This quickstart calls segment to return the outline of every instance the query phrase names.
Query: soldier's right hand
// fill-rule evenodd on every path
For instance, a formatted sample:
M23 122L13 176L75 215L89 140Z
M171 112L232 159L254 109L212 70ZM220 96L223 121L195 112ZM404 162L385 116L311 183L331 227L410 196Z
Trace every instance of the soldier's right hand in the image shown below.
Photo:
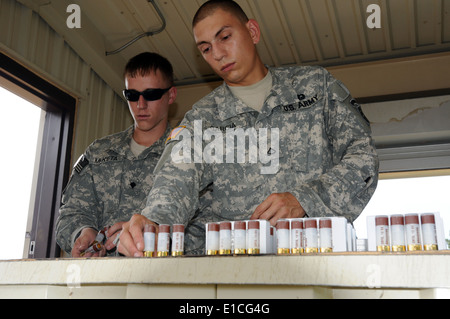
M119 253L129 257L143 257L144 242L143 235L145 224L156 224L152 222L145 217L138 214L134 214L130 220L122 225L122 230L120 235L120 239L119 243L118 248Z

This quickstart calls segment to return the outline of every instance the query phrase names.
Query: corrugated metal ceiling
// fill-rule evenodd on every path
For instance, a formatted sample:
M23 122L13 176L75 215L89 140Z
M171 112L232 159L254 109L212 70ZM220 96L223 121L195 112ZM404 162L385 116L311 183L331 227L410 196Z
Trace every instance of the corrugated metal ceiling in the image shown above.
M237 0L251 18L257 19L260 24L263 36L258 48L264 63L273 66L311 64L327 66L446 51L450 51L450 0ZM67 5L74 2L80 5L82 13L82 29L65 30L59 26L59 30L76 51L82 51L83 40L72 41L75 37L84 39L84 45L90 45L90 34L95 33L97 38L103 39L103 52L96 53L113 67L119 62L123 63L114 73L121 79L120 70L129 58L143 51L155 51L167 57L173 64L178 85L217 79L200 55L194 43L191 28L191 19L204 0L155 0L167 23L164 31L153 36L140 39L113 57L104 55L106 51L113 51L144 32L160 28L162 22L151 2L144 0L59 0L57 7L54 1L40 0L17 0L39 12L50 25L55 26L62 23L69 13L60 12ZM371 29L367 26L366 21L370 14L366 10L370 4L377 4L381 9L381 28ZM90 63L90 56L86 54L79 54ZM115 87L114 81L103 76L106 82L110 82ZM60 17L54 17L50 12L59 12ZM108 74L103 70L99 70L99 74ZM54 11L48 11L52 5Z

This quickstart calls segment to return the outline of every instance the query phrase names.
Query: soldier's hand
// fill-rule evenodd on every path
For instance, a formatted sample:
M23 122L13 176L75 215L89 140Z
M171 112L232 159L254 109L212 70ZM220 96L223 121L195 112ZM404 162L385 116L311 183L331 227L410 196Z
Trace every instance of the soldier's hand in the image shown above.
M77 238L73 246L72 253L71 251L72 257L73 257L77 258L82 256L79 255L84 252L94 241L97 235L98 231L94 229L90 228L84 228L81 232L80 236ZM104 248L102 251L94 253L87 253L82 257L94 257L103 256L105 253Z
M143 257L144 242L143 235L145 224L155 224L149 220L145 217L138 214L132 216L129 222L123 223L118 248L119 253L129 257Z
M285 218L299 218L304 217L305 213L304 209L298 201L295 196L288 192L284 193L274 193L268 196L255 210L250 219L264 219L270 221L271 225L275 226L278 219Z
M122 227L125 222L118 222L113 225L107 230L106 235L108 239L105 243L105 246L108 251L113 250L116 246L115 242L117 237L118 237L122 229Z

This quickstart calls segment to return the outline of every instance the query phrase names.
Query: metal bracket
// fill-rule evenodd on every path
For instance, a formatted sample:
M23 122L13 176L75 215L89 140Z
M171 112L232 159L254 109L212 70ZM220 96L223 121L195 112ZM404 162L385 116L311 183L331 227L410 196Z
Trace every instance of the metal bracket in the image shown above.
M166 25L166 21L162 13L159 8L156 4L154 0L148 0L154 7L162 21L162 25L159 29L151 31L146 32L139 35L121 47L113 51L108 51L106 52L106 56L116 54L120 52L135 42L144 37L151 36L152 36L161 32L165 29Z

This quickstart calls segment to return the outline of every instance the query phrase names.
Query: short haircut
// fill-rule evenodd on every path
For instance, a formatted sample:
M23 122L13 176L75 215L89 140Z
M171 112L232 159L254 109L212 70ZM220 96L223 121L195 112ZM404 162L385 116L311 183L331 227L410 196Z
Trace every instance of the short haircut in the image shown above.
M198 22L213 14L218 8L231 13L238 18L241 22L246 23L250 20L241 7L235 1L231 0L209 0L202 5L198 10L193 19L192 26L194 28Z
M128 76L132 78L138 76L146 76L153 72L154 74L158 69L169 83L170 85L174 85L174 79L173 68L170 62L164 57L156 53L150 52L144 52L130 59L125 68L124 77Z

